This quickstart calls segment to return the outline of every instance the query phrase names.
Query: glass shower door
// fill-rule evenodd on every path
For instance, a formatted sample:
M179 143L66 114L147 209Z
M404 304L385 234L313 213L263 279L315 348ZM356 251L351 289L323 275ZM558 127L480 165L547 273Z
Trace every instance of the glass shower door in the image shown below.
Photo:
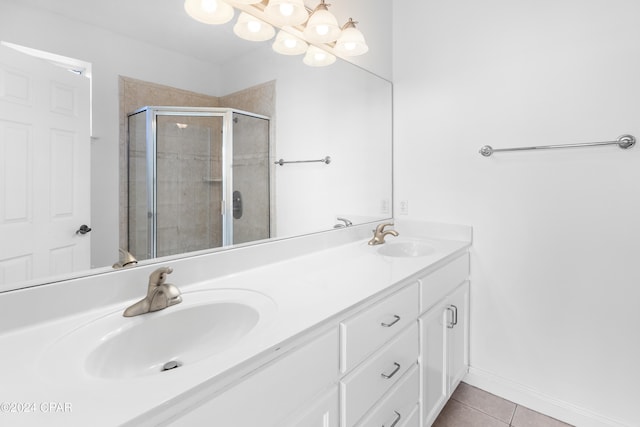
M149 187L147 181L150 172L147 166L147 151L148 147L147 140L147 111L141 111L129 116L128 121L129 142L128 147L128 169L127 188L128 192L127 219L128 251L139 260L148 259L153 257L150 243L152 239L152 231L150 227L149 214L150 209L149 204L151 199L148 191Z
M223 198L222 147L223 116L202 116L186 114L166 114L158 113L156 123L156 257L164 256L218 247L223 245L223 220L221 208Z
M269 120L261 117L233 112L233 186L233 243L235 244L270 238L270 209Z

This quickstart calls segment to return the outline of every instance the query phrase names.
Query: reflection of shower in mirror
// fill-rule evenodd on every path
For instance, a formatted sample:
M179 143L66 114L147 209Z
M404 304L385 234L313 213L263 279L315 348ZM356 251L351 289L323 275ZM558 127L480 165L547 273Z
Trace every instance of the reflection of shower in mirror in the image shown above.
M144 107L129 115L128 176L128 250L140 260L231 245L270 237L269 135L270 118L264 116L228 108L172 107Z

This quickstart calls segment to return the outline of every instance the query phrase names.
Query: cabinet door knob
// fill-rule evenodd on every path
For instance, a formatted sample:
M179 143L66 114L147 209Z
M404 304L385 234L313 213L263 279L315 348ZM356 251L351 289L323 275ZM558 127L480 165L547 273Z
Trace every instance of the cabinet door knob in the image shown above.
M389 374L381 373L381 376L386 379L389 379L393 377L400 369L401 365L395 362L394 363L395 369Z
M396 315L394 315L394 319L391 323L387 323L383 322L382 321L381 326L386 327L391 327L397 323L399 320L400 322L400 316Z

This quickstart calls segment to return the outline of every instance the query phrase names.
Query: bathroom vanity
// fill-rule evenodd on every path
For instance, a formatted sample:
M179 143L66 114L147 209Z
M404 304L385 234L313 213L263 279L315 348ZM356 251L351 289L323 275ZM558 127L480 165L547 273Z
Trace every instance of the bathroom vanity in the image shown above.
M386 244L368 246L372 225L368 225L187 258L7 293L0 295L0 310L7 316L0 332L0 346L3 350L0 421L15 425L178 425L348 427L371 426L417 427L431 424L468 368L469 253L471 228L397 221L398 237L387 237ZM121 312L144 295L148 274L165 264L174 268L167 280L182 290L182 303L155 312L124 318ZM50 403L59 404L60 411L48 410ZM22 310L30 300L33 313Z

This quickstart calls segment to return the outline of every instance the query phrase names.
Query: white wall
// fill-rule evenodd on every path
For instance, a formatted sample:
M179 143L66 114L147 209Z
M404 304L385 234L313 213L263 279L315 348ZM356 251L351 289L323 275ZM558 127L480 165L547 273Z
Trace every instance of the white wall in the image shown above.
M488 143L496 148L611 140L627 132L640 138L640 25L640 3L629 0L581 0L516 2L509 0L460 0L453 2L406 0L393 2L394 38L395 201L408 200L411 218L467 224L474 226L471 309L471 374L469 381L578 425L639 425L640 339L640 271L638 267L640 227L640 146L624 151L616 147L495 154L489 159L478 155L478 148Z
M392 192L387 165L392 155L390 142L392 138L391 122L386 119L391 115L391 88L387 81L391 78L391 3L387 0L357 0L346 2L337 2L330 7L341 25L350 17L359 22L358 27L364 34L371 49L367 54L352 60L357 67L340 60L330 66L314 68L304 65L301 56L286 56L273 54L270 41L257 46L256 49L225 64L221 69L222 95L276 79L275 159L295 160L323 158L328 155L333 159L329 166L320 163L314 164L276 166L272 168L276 198L275 236L282 237L328 229L336 223L335 216L345 216L355 223L389 217L391 209L383 212L381 208ZM312 9L318 2L311 0L304 0L307 6Z
M335 217L344 216L356 223L391 217L391 208L385 213L381 212L382 201L391 202L391 143L392 135L391 116L392 90L389 82L342 60L327 67L309 67L302 62L302 56L290 56L276 55L268 46L222 66L223 94L272 80L276 81L275 143L273 158L294 161L331 157L331 163L293 164L272 167L271 177L275 182L275 237L282 237L329 229L337 222Z
M350 58L349 61L388 80L392 80L392 64L391 60L392 44L392 29L391 25L392 11L392 0L349 0L347 1L327 1L331 5L329 9L336 17L341 26L351 18L357 22L356 27L362 32L369 47L369 51L364 55ZM318 4L319 0L305 0L306 7L313 8Z

